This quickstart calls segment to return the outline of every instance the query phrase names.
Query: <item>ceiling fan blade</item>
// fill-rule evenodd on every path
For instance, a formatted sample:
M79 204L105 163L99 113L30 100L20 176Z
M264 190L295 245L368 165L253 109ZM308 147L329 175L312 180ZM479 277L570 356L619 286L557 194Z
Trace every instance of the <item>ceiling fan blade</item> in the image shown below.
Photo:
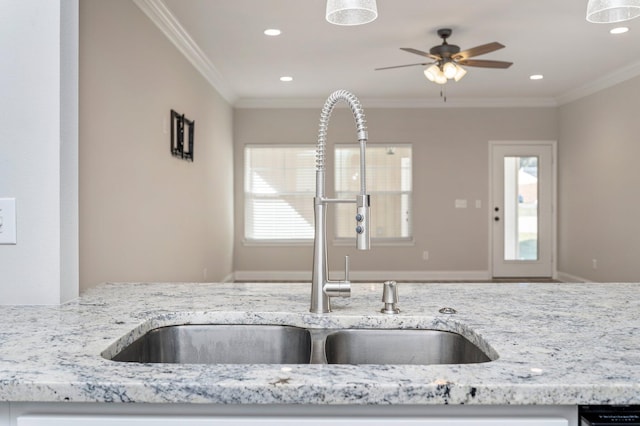
M462 51L455 55L454 54L454 59L465 59L486 54L506 47L500 43L496 42L490 43L478 46Z
M510 62L501 61L485 60L476 60L470 59L472 60L464 60L456 61L461 65L475 67L493 68L497 68L504 69L508 68L514 63Z
M398 68L416 66L420 65L424 66L432 64L432 62L430 63L419 63L403 65L396 66L392 66L379 68L375 68L376 71L380 70L384 70Z
M432 55L429 53L421 51L416 49L410 48L399 48L402 50L407 52L416 54L422 56L430 58L437 60L440 59L438 56Z

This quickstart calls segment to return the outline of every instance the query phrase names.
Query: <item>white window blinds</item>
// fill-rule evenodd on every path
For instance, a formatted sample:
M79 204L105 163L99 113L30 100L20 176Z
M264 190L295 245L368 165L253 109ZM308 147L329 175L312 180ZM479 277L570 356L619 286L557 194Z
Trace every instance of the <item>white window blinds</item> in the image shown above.
M412 146L408 144L384 145L368 144L366 151L366 179L367 191L371 196L371 237L375 239L398 239L403 240L412 238L411 212L412 208ZM359 162L359 145L335 145L335 190L338 198L354 198L360 189ZM351 238L355 236L353 218L355 210L351 204L338 204L336 216L336 233L338 238Z
M245 170L244 183L245 205L245 239L256 241L289 241L314 239L313 199L315 192L315 145L246 145L245 150Z
M244 186L245 206L245 240L257 242L291 242L312 240L314 235L313 198L315 194L315 145L246 145L245 150ZM407 144L385 145L367 144L367 191L371 196L371 237L380 240L408 240L412 238L412 146ZM359 146L355 145L335 145L335 197L354 199L359 191ZM355 238L354 226L355 205L350 204L337 204L333 217L337 238Z

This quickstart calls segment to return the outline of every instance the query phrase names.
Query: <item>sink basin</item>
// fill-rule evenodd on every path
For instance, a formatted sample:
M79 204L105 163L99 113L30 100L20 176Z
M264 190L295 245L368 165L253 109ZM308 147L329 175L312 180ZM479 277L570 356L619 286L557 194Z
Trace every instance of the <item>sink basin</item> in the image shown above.
M149 331L113 357L114 361L146 363L219 364L306 364L310 363L311 341L309 330L296 327L273 325L178 325L159 328Z
M406 364L419 365L442 364L462 364L487 362L491 360L481 349L459 334L444 331L432 330L405 330L363 329L345 329L328 334L325 343L325 351L327 362L331 364Z
M463 364L488 362L497 357L491 358L476 345L461 335L452 332L433 330L399 329L311 329L282 325L230 325L210 324L206 325L172 325L151 330L113 356L107 356L110 360L122 362L151 363L210 364L380 364L400 365Z

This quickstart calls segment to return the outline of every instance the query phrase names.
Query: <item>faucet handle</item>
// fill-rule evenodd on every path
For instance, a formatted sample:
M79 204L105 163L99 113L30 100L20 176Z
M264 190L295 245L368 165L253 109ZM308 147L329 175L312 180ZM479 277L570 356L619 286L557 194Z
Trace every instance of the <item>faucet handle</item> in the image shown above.
M327 296L332 297L350 297L351 293L351 288L349 278L349 256L345 256L345 277L344 281L336 281L328 282L323 286L323 290Z
M396 281L385 281L383 285L383 291L382 302L384 303L384 307L381 310L382 313L387 314L397 314L401 311L396 306L398 299L398 294L397 285Z

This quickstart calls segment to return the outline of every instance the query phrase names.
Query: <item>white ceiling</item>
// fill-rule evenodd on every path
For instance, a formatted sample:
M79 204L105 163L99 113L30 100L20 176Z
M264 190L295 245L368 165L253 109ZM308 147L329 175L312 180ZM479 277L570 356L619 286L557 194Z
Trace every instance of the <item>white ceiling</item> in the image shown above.
M587 0L378 0L379 19L367 25L348 27L336 26L325 22L325 0L136 0L137 5L162 9L166 19L175 20L169 32L180 33L203 58L214 83L223 95L237 106L301 104L308 100L316 105L337 88L350 90L361 99L383 105L442 104L439 86L426 80L420 66L378 71L373 68L422 62L422 57L401 51L399 47L410 47L426 51L441 41L436 34L437 28L448 27L454 30L449 42L464 49L494 41L502 42L507 48L476 58L511 61L515 64L509 69L468 68L468 75L459 82L446 84L448 104L494 103L533 105L556 104L612 83L640 74L640 18L620 24L631 28L628 33L615 36L608 33L613 24L592 24L584 20ZM282 36L268 37L262 33L268 28L282 29ZM284 75L294 76L293 83L281 83L278 78ZM530 74L544 74L542 81L529 81Z

